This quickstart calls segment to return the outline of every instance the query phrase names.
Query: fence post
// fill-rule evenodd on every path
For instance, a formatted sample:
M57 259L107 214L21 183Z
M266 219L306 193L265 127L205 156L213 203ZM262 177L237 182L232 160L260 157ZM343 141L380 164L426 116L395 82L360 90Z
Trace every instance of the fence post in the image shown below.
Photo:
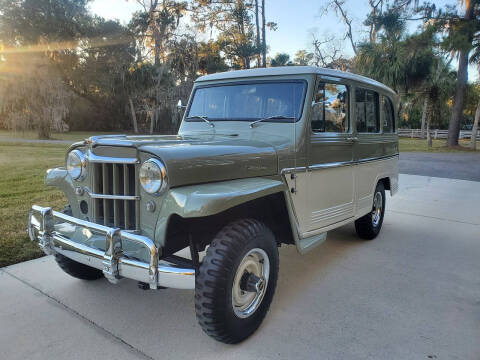
M434 139L436 139L438 138L438 129L435 130Z

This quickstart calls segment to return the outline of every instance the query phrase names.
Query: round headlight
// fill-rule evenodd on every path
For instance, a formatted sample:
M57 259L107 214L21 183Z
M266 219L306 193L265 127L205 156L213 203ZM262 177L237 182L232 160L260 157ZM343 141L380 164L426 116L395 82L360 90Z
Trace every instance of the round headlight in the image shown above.
M84 178L86 174L86 159L83 153L79 150L73 150L68 154L67 159L67 170L69 175L75 180L80 180Z
M159 194L167 187L166 169L162 162L156 159L150 159L145 161L140 168L139 175L139 179L143 189L150 194Z

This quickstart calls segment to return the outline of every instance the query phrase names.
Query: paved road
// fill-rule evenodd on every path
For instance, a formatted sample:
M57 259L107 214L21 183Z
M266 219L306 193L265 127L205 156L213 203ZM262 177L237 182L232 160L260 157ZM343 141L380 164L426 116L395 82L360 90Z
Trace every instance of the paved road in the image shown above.
M480 181L480 153L436 153L414 152L400 152L399 169L400 173L408 174L447 178L459 179L476 181Z
M477 182L406 175L401 175L401 187L398 195L388 199L387 211L382 234L373 241L361 241L355 235L353 225L346 226L330 233L326 242L305 256L300 256L291 245L280 248L280 276L275 298L264 323L256 334L240 345L229 346L218 343L203 334L196 322L193 301L193 291L168 290L142 291L130 280L115 286L104 280L85 282L71 278L57 267L51 256L0 269L0 359L75 359L96 358L119 359L200 359L225 358L232 359L449 359L476 360L480 359L480 208L480 195ZM457 194L470 194L460 199Z
M55 140L49 139L51 140L33 139L13 138L6 137L4 136L0 136L0 142L21 143L25 143L46 144L65 144L69 145L75 142L76 141L66 140Z

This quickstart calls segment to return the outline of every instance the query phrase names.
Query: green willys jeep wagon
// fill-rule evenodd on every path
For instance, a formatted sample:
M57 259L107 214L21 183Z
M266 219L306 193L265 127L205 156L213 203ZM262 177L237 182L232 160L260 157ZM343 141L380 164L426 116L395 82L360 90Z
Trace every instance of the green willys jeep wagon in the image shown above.
M279 263L278 246L292 243L302 255L325 240L328 231L353 221L359 236L364 239L374 239L381 229L385 208L385 190L395 193L398 187L398 138L396 132L397 96L391 89L371 79L343 72L312 67L284 67L235 71L203 76L196 81L177 136L95 136L71 146L66 157L66 167L47 170L46 184L63 190L70 204L61 213L50 208L33 205L29 220L29 235L48 254L53 254L60 267L69 274L80 279L93 280L104 276L114 284L123 278L136 279L141 287L153 289L164 288L195 289L195 307L198 320L205 333L225 343L239 343L256 330L267 313L276 287Z

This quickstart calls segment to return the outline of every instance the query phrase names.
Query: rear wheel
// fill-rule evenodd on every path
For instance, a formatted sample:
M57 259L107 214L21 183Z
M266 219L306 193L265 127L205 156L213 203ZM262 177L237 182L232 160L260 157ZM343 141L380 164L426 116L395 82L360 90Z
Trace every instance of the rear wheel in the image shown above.
M373 199L372 211L364 216L360 218L355 221L355 227L358 237L368 240L374 239L379 233L382 227L385 209L385 191L383 183L379 182L376 187Z
M238 343L252 334L259 326L267 313L275 291L278 273L278 251L275 239L271 231L261 222L251 219L242 219L234 222L224 227L213 240L201 265L196 279L195 302L197 318L203 330L210 336L219 341L226 343Z

